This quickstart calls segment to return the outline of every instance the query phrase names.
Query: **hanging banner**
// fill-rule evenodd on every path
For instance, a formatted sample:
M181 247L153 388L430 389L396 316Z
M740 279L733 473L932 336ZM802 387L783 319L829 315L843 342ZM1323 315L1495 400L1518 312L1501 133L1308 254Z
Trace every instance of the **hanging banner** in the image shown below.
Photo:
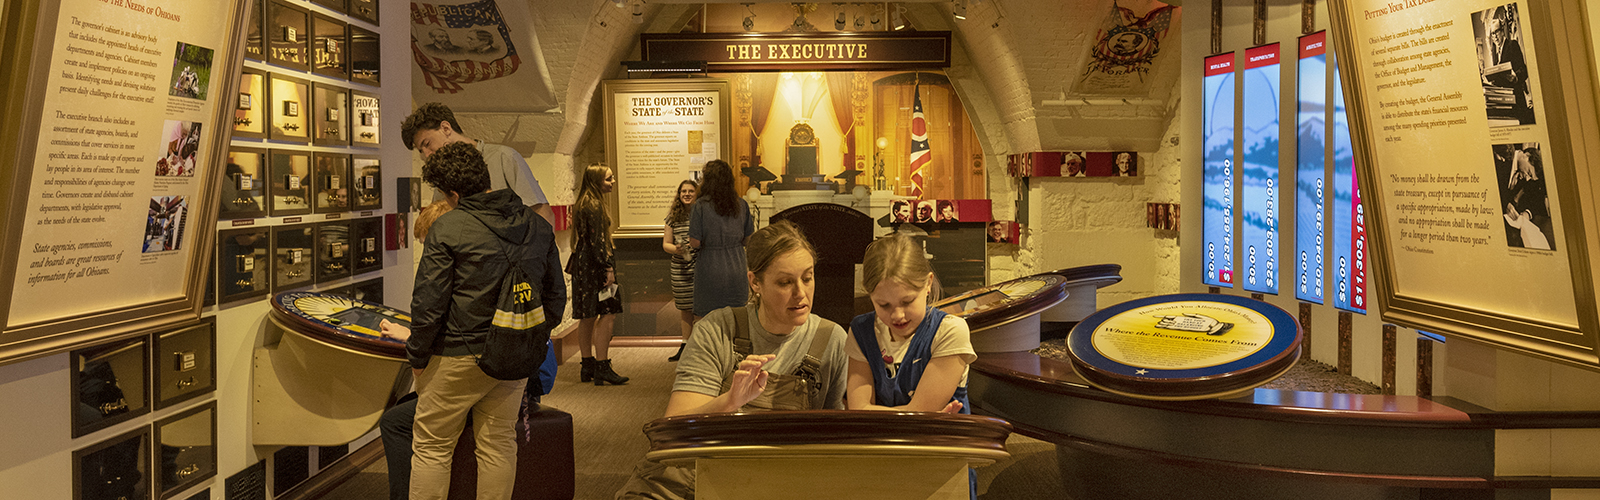
M1297 162L1296 189L1296 243L1294 254L1294 286L1297 299L1318 304L1324 303L1324 274L1326 206L1325 202L1327 166L1326 147L1327 91L1326 32L1319 32L1299 38L1299 43L1296 139Z
M1277 263L1278 239L1277 213L1279 172L1278 163L1279 129L1280 45L1274 44L1246 49L1244 63L1242 116L1243 160L1241 167L1242 246L1245 270L1243 286L1246 291L1277 294Z
M1335 91L1334 124L1333 211L1334 217L1332 242L1335 278L1334 306L1339 309L1366 314L1366 252L1357 250L1365 247L1364 212L1361 207L1349 126L1346 113L1346 104L1342 88L1340 73L1336 71L1333 77Z
M1152 70L1164 56L1162 44L1166 40L1169 29L1177 20L1180 8L1151 0L1148 10L1141 16L1128 7L1115 5L1096 35L1096 41L1085 58L1084 72L1073 85L1073 93L1097 95L1103 94L1144 95L1149 93L1153 84Z
M525 2L486 0L443 2L411 2L412 81L419 102L441 102L457 112L543 112L557 107L537 36L532 28L535 24Z
M1203 176L1204 205L1202 209L1204 253L1204 271L1203 282L1210 286L1233 287L1233 189L1235 114L1235 91L1234 64L1235 54L1231 52L1206 58L1203 83L1204 131Z

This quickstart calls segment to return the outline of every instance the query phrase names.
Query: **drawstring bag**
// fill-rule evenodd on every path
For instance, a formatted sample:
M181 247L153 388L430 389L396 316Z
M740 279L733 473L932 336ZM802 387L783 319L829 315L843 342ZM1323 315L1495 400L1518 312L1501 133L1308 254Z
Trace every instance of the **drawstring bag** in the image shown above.
M485 374L500 380L525 380L538 372L546 356L550 328L546 327L540 293L519 264L535 231L529 230L522 243L515 248L507 248L501 252L509 258L508 270L502 279L496 309L488 332L484 339L482 355L474 352L478 366Z

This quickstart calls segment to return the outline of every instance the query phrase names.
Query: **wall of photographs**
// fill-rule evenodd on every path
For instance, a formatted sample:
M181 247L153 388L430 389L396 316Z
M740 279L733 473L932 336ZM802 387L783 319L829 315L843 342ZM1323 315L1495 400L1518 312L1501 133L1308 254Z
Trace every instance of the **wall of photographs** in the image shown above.
M384 184L377 148L381 145L378 89L381 85L378 34L350 21L377 22L376 1L315 0L314 4L347 16L333 16L303 3L286 0L253 1L233 130L233 139L221 193L214 279L215 304L260 300L275 292L313 287L381 304L382 252L393 249L385 225L403 225L399 218L382 216Z
M1297 40L1297 90L1287 94L1281 86L1281 47L1277 43L1248 48L1240 61L1234 52L1205 58L1204 81L1204 189L1203 282L1214 287L1234 286L1234 227L1242 227L1239 243L1242 274L1237 281L1246 291L1277 295L1281 278L1287 274L1297 299L1320 304L1330 292L1338 309L1366 313L1366 251L1365 227L1337 72L1330 74L1325 32L1317 32ZM1285 255L1293 256L1288 272L1280 275L1278 213L1281 188L1280 154L1282 150L1295 151L1294 245ZM1296 96L1293 132L1285 135L1280 119L1282 113L1279 98L1286 94ZM1282 147L1280 137L1292 137L1294 144ZM1241 192L1235 206L1234 186ZM1334 123L1329 138L1327 123Z

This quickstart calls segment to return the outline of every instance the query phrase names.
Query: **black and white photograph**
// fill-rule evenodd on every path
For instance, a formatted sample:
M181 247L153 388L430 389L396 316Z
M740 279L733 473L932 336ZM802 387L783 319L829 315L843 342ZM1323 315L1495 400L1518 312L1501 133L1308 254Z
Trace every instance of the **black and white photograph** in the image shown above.
M1494 8L1472 13L1472 19L1481 83L1483 87L1487 106L1487 115L1490 128L1535 124L1529 71L1524 58L1521 24L1516 3L1509 3Z
M153 253L180 250L187 217L187 198L180 196L159 196L151 198L147 218L142 253Z
M916 211L915 222L922 223L927 223L934 222L936 208L936 204L935 200L921 200L917 202Z
M1554 243L1553 225L1543 165L1543 152L1537 142L1493 145L1493 151L1499 188L1500 210L1503 216L1507 243L1511 247L1539 250L1555 250Z
M904 223L915 222L914 207L914 200L893 200L891 204L890 222L897 223Z

